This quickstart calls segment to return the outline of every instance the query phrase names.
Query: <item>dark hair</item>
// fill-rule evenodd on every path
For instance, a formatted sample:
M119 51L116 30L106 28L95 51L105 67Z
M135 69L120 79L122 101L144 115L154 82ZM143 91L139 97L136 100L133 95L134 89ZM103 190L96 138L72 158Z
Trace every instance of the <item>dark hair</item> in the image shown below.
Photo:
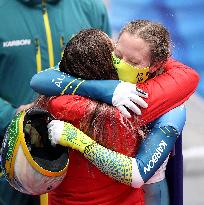
M118 79L117 73L112 63L112 59L111 54L113 50L113 46L108 36L100 30L94 29L87 29L80 32L69 41L64 51L64 54L59 66L61 71L71 74L71 75L85 79ZM92 101L84 102L83 99L80 103L84 108L86 114L81 118L77 127L89 136L93 138L101 144L115 151L119 151L130 156L134 155L140 143L141 138L138 135L137 115L133 116L132 120L123 117L115 107L96 101ZM120 130L123 125L125 131Z
M134 156L138 149L141 141L141 137L138 132L138 120L135 114L130 120L121 115L118 110L114 107L105 103L99 102L82 97L70 95L71 96L61 96L59 98L65 97L66 101L60 109L61 112L56 112L56 118L62 120L67 120L67 116L71 116L69 122L74 124L75 126L102 145L108 148L129 156ZM86 79L111 79L118 78L115 69L113 68L111 54L113 47L108 37L101 31L94 29L90 29L79 32L67 45L60 65L60 70L69 74ZM52 109L52 102L55 101L55 97L50 98L42 96L35 101L35 106L46 109L53 114ZM84 108L84 114L78 118L77 112L80 113ZM74 102L74 108L73 105L73 100Z
M136 20L127 24L121 31L119 35L119 39L123 33L127 32L136 36L144 40L149 44L151 53L151 66L155 66L154 65L159 63L163 63L167 60L171 53L170 48L170 36L168 31L162 24L153 22L148 20Z
M68 42L64 51L63 57L61 61L59 66L61 71L68 73L76 77L79 77L85 79L118 79L117 73L112 63L112 59L111 54L113 50L113 46L109 37L103 32L97 29L87 29L81 31Z

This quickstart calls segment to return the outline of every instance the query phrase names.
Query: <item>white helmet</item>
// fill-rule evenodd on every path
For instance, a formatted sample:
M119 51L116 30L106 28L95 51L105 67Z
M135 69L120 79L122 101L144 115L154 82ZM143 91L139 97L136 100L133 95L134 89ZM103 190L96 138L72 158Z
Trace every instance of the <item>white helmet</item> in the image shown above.
M68 165L68 149L60 145L52 146L48 137L48 132L47 125L50 121L54 119L52 115L46 111L39 108L33 108L26 111L21 112L15 116L8 128L2 145L2 166L3 172L11 186L12 186L19 191L28 194L34 195L38 195L49 192L58 186L62 181L66 174L67 169Z

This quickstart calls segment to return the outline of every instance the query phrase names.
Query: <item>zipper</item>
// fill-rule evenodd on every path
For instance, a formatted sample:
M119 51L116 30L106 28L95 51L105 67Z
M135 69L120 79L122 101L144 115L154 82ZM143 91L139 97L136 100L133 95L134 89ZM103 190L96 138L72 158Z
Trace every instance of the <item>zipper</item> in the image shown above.
M51 31L49 22L48 13L46 7L46 0L42 0L42 11L44 22L46 34L48 48L49 64L50 67L54 67L54 56L53 47ZM40 204L43 205L48 205L48 194L44 194L40 195Z
M48 193L40 195L40 205L48 205Z
M46 7L46 0L42 0L42 10L44 22L46 34L48 48L49 62L50 67L54 67L54 54L53 49L52 36L50 26L48 15L48 13Z
M37 69L37 73L41 71L42 70L41 55L40 44L39 39L36 38L34 41L35 41L36 51L36 61Z

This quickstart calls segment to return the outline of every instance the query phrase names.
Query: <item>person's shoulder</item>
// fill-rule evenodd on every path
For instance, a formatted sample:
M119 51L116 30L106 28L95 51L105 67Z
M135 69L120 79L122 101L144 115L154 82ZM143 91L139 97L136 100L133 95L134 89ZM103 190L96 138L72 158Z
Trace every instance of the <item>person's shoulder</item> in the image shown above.
M16 1L12 0L0 0L0 6L1 12L0 12L1 14L3 9L4 11L6 9L5 13L6 12L9 12L7 10L12 10L10 9L14 10L17 9L15 10L19 9L16 7L20 6L21 3L20 2L15 0Z
M88 98L76 95L61 95L63 96L59 96L51 98L49 102L50 104L51 102L52 106L61 107L61 106L65 107L69 107L75 104L89 103L87 102L92 101Z
M63 96L54 97L49 100L48 107L48 111L52 114L57 118L63 120L73 122L73 120L76 121L80 121L81 118L84 117L85 113L85 109L89 102L90 101L86 98L80 96L74 95L61 95Z
M78 3L83 7L87 9L93 9L102 10L104 7L104 2L101 0L87 0L89 1L85 0L78 0Z
M4 6L6 3L7 5L9 1L7 0L0 0L0 8Z
M85 0L77 0L81 3L80 4L90 5L88 6L95 5L104 5L104 4L103 0L87 0L89 1Z

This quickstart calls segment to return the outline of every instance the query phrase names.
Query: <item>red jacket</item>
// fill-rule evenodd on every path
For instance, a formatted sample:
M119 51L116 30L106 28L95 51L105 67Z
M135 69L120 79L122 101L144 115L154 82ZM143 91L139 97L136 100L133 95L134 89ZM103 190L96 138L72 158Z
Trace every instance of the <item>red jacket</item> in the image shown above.
M90 136L94 138L101 144L111 149L122 153L129 156L134 156L135 153L139 144L139 140L135 131L135 127L131 129L130 123L126 123L125 118L123 122L121 115L117 109L109 105L98 103L87 98L74 95L66 95L58 97L51 100L49 104L49 111L58 119L70 122L75 126L79 128ZM57 189L49 193L49 197L48 200L50 205L58 205L62 204L71 205L77 204L78 205L96 205L100 204L107 205L126 205L128 200L128 204L140 205L144 205L143 198L143 193L141 189L134 189L131 187L120 183L112 179L101 172L78 152L74 150L70 150L68 171L64 180ZM82 126L81 124L89 125L89 119L92 123L92 134L86 132L87 128L86 126ZM93 127L97 127L100 129L104 128L101 134ZM93 112L89 112L92 108Z
M49 205L84 205L96 205L100 204L107 205L144 205L142 189L136 189L120 183L114 180L102 173L93 165L87 160L77 151L71 150L69 166L66 178L64 180L57 189L49 193L49 197L48 199ZM139 85L140 88L149 93L149 97L147 101L149 105L148 109L143 110L143 115L137 119L139 119L135 128L139 125L143 125L154 120L175 107L184 103L196 89L199 78L196 72L189 68L173 60L169 60L165 67L166 71L164 74ZM103 138L97 137L97 131L93 127L92 137L105 146L114 150L133 157L138 147L139 141L136 134L135 136L131 129L127 128L127 124L122 121L120 113L115 108L113 114L108 110L105 116L105 120L100 119L100 114L98 114L99 121L94 123L101 123L101 129L107 130L103 136ZM89 107L93 107L96 109L94 102L87 98L76 96L60 96L51 100L49 104L49 110L56 118L70 122L77 127L85 131L87 127L83 127L79 122L89 120L85 117L89 115ZM100 108L98 113L102 112L104 108ZM93 102L93 106L89 105Z
M147 81L145 83L139 84L137 86L148 93L149 95L148 99L145 99L149 106L147 109L143 109L142 116L140 116L140 121L141 125L143 125L153 121L154 120L172 109L182 104L189 99L189 97L193 94L196 89L198 85L199 79L199 75L194 70L187 66L179 62L172 59L169 59L165 64L164 68L166 72L161 75Z

